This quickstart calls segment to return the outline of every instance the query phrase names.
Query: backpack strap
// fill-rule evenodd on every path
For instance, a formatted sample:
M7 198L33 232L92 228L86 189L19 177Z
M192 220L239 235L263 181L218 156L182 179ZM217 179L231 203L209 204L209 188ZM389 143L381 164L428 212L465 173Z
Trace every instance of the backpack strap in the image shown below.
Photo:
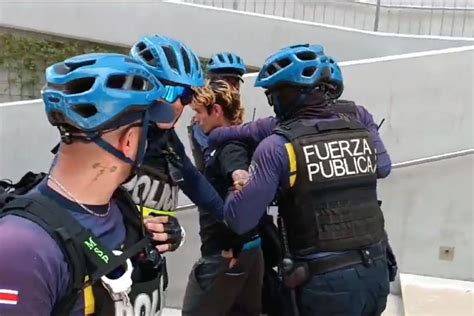
M51 200L40 196L40 194L32 194L27 197L25 196L16 197L3 208L1 216L12 215L21 217L29 220L35 223L44 230L56 241L71 269L71 281L66 292L67 293L60 301L55 304L53 311L53 315L66 315L74 305L79 295L87 273L86 262L83 254L65 224L61 224L61 220L67 212Z
M23 195L30 191L30 190L36 186L45 178L46 174L44 173L34 173L29 170L17 183L13 183L8 180L0 180L0 209L16 196Z
M17 196L1 209L0 217L8 215L13 215L25 218L35 223L45 230L58 244L71 268L72 274L71 281L66 295L55 305L53 315L67 315L72 308L83 289L99 280L104 275L108 274L123 264L129 258L139 253L150 240L144 238L129 248L119 256L115 256L108 248L104 246L92 232L81 225L68 211L53 200L38 192L34 192L23 196ZM88 282L84 280L89 275Z

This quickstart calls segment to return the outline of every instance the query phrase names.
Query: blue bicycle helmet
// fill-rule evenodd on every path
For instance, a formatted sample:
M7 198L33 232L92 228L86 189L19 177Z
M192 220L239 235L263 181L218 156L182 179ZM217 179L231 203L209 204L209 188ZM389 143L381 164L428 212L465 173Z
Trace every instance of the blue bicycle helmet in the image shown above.
M330 69L329 60L324 54L324 50L322 46L318 45L301 44L284 48L271 56L266 60L256 79L255 86L270 89L284 84L307 87L311 87L316 85L320 82L330 78Z
M205 83L202 68L199 60L194 52L181 42L164 36L154 35L156 36L145 36L138 41L131 49L130 55L148 69L154 76L165 84L169 82L179 85L198 87L202 87Z
M157 100L161 98L165 90L162 84L142 66L127 55L100 53L102 54L87 54L74 57L48 67L46 71L46 85L42 91L42 95L48 119L53 126L71 126L83 132L90 133L121 126L131 123L131 120L137 120L142 113L148 110L152 121L167 123L174 121L174 112L172 106L164 103L158 105Z
M58 126L63 143L71 143L75 138L93 142L116 157L136 168L140 166L144 156L147 130L150 121L162 123L170 123L174 121L175 117L174 109L170 104L158 102L165 90L162 84L145 68L133 59L125 55L101 53L76 56L48 67L46 71L46 86L42 89L42 94L48 119L53 126ZM138 121L143 130L136 158L134 162L101 137L103 133Z
M243 59L237 55L232 53L224 52L222 53L214 54L210 59L207 65L207 72L210 74L231 74L241 76L246 72L246 68Z
M339 66L335 60L328 56L329 65L331 70L331 77L327 80L329 85L327 87L327 93L328 97L332 99L336 99L340 97L342 94L344 89L342 72Z

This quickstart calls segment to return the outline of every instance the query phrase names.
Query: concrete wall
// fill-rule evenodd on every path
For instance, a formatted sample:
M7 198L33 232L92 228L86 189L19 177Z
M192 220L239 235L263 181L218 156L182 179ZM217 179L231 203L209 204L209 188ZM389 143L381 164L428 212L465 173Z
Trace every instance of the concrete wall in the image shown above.
M369 58L467 45L474 43L474 39L441 38L417 36L407 36L369 32L289 19L188 4L163 2L159 1L96 0L83 2L66 0L18 0L14 1L0 0L0 26L30 30L77 38L110 43L116 45L132 45L141 35L157 33L164 34L186 41L201 57L208 57L215 52L225 50L233 51L242 55L248 64L258 66L272 53L285 46L301 42L318 42L324 45L330 54L339 61Z
M347 88L343 97L356 100L369 108L377 122L384 116L387 120L380 131L394 162L404 161L463 149L474 148L473 131L472 95L474 47L446 51L353 62L342 63ZM380 190L388 231L399 260L401 272L474 281L473 268L473 168L474 160L472 155L464 157L395 170L389 179L381 181ZM46 171L51 160L50 148L57 142L57 132L46 123L41 100L16 104L0 104L0 144L0 178L10 177L17 178L27 170ZM178 217L187 230L188 241L177 253L169 255L171 282L167 302L168 306L180 306L189 271L199 254L197 214L195 209L178 213ZM247 109L247 120L251 118L254 106L258 117L272 114L261 89L252 88L253 76L247 76L243 91L243 99ZM178 127L178 132L188 148L185 126L193 114L187 109ZM454 259L450 261L439 260L439 247L454 247ZM456 82L451 85L447 78L455 78ZM189 200L182 198L180 204L185 204Z

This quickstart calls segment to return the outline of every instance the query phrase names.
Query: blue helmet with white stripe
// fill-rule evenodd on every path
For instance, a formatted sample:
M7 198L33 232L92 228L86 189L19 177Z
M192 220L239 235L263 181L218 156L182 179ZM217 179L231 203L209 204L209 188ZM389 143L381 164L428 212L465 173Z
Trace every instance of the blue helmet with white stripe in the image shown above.
M197 56L191 49L181 42L165 36L156 35L152 36L143 36L131 49L130 55L148 69L158 79L166 84L169 82L173 84L181 85L191 87L201 87L205 84L203 71L199 60Z

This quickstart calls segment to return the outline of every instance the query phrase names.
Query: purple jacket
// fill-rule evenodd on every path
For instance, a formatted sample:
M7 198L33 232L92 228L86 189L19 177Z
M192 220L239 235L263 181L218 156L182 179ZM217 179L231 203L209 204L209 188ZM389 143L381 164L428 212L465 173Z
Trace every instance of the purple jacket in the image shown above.
M210 134L209 143L211 147L218 143L231 139L240 138L250 139L257 143L261 141L254 154L250 169L250 181L239 194L229 193L224 208L224 218L226 222L235 232L242 234L255 227L278 191L283 192L289 188L289 182L290 170L288 154L285 148L286 139L281 136L271 133L278 123L276 119L271 117L246 124L242 127L232 127L224 129L217 129ZM358 106L358 115L360 120L368 129L372 135L377 152L377 173L379 178L387 177L391 170L391 161L377 130L377 126L369 112L364 107ZM325 120L334 120L334 117Z
M56 241L51 238L49 234L36 224L20 217L8 215L0 219L0 289L17 292L17 304L5 303L0 298L0 315L18 316L31 315L50 315L54 306L65 294L71 279L70 268ZM111 249L119 249L125 238L126 233L122 215L116 203L112 203L109 215L105 217L98 217L87 213L76 204L68 200L48 187L44 180L37 189L43 194L53 199L68 209L81 224L91 230L105 246ZM80 295L71 313L72 316L85 315L84 296ZM94 205L88 207L95 209Z

